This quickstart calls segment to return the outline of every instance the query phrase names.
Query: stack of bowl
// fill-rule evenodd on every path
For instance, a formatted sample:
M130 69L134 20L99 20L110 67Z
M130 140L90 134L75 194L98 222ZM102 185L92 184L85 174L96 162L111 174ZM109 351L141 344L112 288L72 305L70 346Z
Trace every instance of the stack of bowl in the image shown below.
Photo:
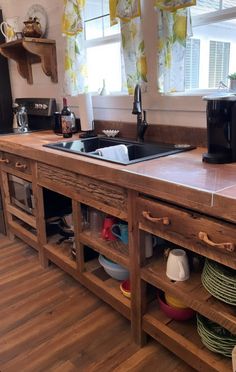
M128 279L129 275L129 271L127 269L120 265L112 261L100 254L98 259L99 261L99 262L106 272L109 275L113 278L122 281Z
M158 299L159 305L162 311L170 318L176 320L182 321L190 319L194 316L195 312L190 308L186 307L186 305L178 299L166 293L162 292L158 292Z

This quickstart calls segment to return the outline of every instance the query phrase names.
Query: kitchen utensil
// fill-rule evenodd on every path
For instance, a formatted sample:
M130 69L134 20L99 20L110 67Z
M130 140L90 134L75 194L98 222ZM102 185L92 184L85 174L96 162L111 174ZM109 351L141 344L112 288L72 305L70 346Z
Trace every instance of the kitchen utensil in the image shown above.
M152 257L153 253L153 248L157 243L157 237L151 234L147 233L146 232L144 241L145 247L145 257L148 258Z
M113 235L113 234L111 230L112 226L117 222L116 218L115 218L111 216L106 216L103 223L103 226L101 235L103 239L108 240L114 241L117 240L117 237Z
M119 132L119 130L102 130L103 133L108 137L115 137Z
M24 37L30 37L39 38L42 36L42 32L41 25L38 18L36 17L32 18L31 16L28 20L23 22L25 26L24 27L22 31Z
M93 237L100 237L101 235L102 228L103 222L103 214L99 211L95 209L91 208L89 212L90 230L92 238Z
M114 262L109 260L105 257L100 254L98 260L101 265L107 273L109 275L113 278L121 281L123 280L127 280L129 276L129 271L125 268L118 264L114 263Z
M120 289L123 295L128 298L131 298L131 294L130 279L128 279L124 281L120 284Z
M189 268L188 259L186 253L183 249L172 249L169 254L167 261L166 272L167 277L171 279L171 280L180 281L184 281L188 279L189 279Z
M165 302L164 294L165 293L161 292L159 293L158 294L158 301L161 309L169 318L181 321L187 320L193 318L193 317L195 313L191 308L179 308L173 307L169 305Z
M6 38L6 42L10 42L15 40L17 39L16 34L16 33L21 31L20 27L19 26L19 17L11 17L13 18L8 18L0 24L0 29L2 33L5 37Z
M203 286L205 287L208 292L218 299L226 303L236 306L236 277L235 270L229 268L225 266L210 260L206 259L204 267L201 278Z
M128 226L129 225L120 223L118 224L114 224L111 228L112 234L120 239L124 244L128 244ZM116 232L116 228L118 228L119 232L119 233Z
M180 300L179 299L172 296L166 293L165 294L165 300L168 305L172 307L182 309L186 308L186 305Z
M199 314L197 314L197 330L201 338L202 343L210 350L217 353L221 354L227 357L231 358L232 351L236 343L236 336L232 334L227 330L221 326L213 322Z

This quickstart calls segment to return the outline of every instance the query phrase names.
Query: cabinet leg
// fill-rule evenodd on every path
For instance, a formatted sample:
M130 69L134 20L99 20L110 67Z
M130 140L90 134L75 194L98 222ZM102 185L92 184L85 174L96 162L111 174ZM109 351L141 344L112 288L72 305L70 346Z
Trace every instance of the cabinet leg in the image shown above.
M49 265L49 260L44 253L42 249L39 252L39 261L41 265L43 268L47 268Z

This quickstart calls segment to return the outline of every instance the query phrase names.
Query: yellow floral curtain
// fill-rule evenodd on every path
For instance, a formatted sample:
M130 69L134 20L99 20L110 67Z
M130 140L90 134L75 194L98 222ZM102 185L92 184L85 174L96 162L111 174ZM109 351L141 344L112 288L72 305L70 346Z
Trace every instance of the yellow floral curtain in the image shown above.
M158 83L159 91L163 93L168 93L180 91L184 91L185 62L186 42L187 38L191 35L191 19L189 6L196 5L196 0L156 0L155 7L158 17L158 28L157 33L158 43L157 47L158 61Z
M64 0L64 9L62 23L62 32L66 37L65 64L65 82L64 87L65 93L72 96L77 94L86 92L88 90L87 85L87 79L86 56L84 45L83 13L86 1L87 0Z
M113 25L120 21L122 44L122 49L124 60L125 71L127 88L130 95L134 93L135 84L140 83L144 92L146 90L147 82L147 68L144 43L141 26L141 13L140 0L109 0L111 25Z

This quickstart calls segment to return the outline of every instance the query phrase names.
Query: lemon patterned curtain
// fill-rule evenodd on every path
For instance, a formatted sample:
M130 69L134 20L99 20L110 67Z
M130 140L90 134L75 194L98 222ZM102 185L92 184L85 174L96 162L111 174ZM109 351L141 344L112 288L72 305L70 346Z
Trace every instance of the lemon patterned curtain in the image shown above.
M62 22L62 32L66 37L65 64L65 83L64 85L65 93L69 95L76 95L79 93L83 93L88 90L87 85L86 53L84 45L83 13L84 8L85 6L86 0L64 0L64 10Z
M161 1L156 1L156 8L158 16L158 29L157 33L158 43L157 47L158 61L158 83L159 91L163 93L169 93L173 92L184 91L185 66L184 65L185 61L186 43L187 37L191 36L191 22L190 11L187 7L195 5L196 1L180 0L172 1L165 0ZM161 9L166 9L168 8L175 11L166 11Z
M196 0L156 0L156 7L166 11L177 11L175 10L195 5L196 5Z
M147 68L144 44L143 35L142 37L141 21L140 0L109 0L110 10L110 15L111 25L113 25L120 21L122 44L122 49L124 60L126 82L129 95L133 94L135 86L138 82L142 86L142 90L145 91L147 84Z

